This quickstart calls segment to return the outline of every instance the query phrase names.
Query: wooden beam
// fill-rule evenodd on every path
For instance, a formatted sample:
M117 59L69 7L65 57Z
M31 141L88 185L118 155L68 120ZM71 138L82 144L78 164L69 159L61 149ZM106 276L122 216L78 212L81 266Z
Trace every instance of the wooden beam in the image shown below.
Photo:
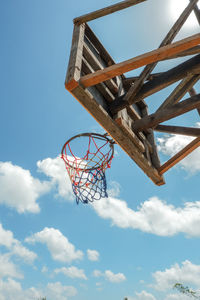
M123 85L127 88L129 87L130 89L130 87L133 83L139 79L139 76L133 76L131 77L125 78L123 81ZM163 73L160 72L158 73L150 74L146 79L146 81L149 81L157 77Z
M125 9L132 6L140 3L145 1L147 0L126 0L102 9L100 9L90 13L84 15L76 18L73 20L75 24L81 25L80 24L88 22L101 17L111 14L120 10Z
M98 91L99 89L99 91L103 96L106 100L106 101L110 102L114 101L115 97L111 92L109 88L103 83L101 83L95 86ZM86 74L90 73L94 71L90 65L83 56L82 65L82 71L85 75Z
M188 74L200 74L200 55L198 55L194 57L177 66L167 71L160 74L150 81L149 81L143 85L140 91L136 94L135 99L137 102L157 92L178 81L182 79L183 78L188 76ZM110 111L114 114L124 108L130 106L129 102L124 100L123 97L120 97L115 99L110 106Z
M163 109L180 101L184 96L193 86L200 78L200 75L189 75L189 76L183 79L179 84L172 92L169 96L161 105L157 110L157 112Z
M156 169L159 169L161 164L160 163L160 159L159 157L157 148L155 140L154 133L152 129L149 129L146 135L147 137L148 142L152 145L152 149L153 149L152 153L150 155L151 160L154 167L156 167ZM148 109L147 107L142 110L143 117L148 116L149 112L148 114Z
M173 134L183 135L196 137L200 137L200 128L195 128L179 126L162 125L158 125L158 126L154 128L155 131L168 133Z
M190 89L189 93L191 97L196 95L197 94L195 88L193 87L194 88ZM197 110L200 117L200 108L197 108Z
M171 43L187 19L198 0L191 0L191 1L182 13L178 19L172 27L162 42L159 47L160 48L167 45ZM134 102L134 98L137 93L146 79L157 65L157 61L155 61L148 64L144 69L141 74L140 77L136 83L132 86L131 87L126 95L124 100L129 102L131 104L135 103Z
M197 20L200 26L200 11L197 5L195 5L194 9L193 9L196 16ZM189 1L191 2L192 0Z
M193 151L200 146L200 137L199 137L195 139L180 151L174 156L161 166L159 169L160 174L163 174L175 165L182 160L187 156Z
M165 183L163 177L158 173L157 169L150 165L148 161L135 145L132 140L135 136L130 137L124 133L121 129L116 123L109 115L107 111L98 103L96 98L94 98L88 89L85 89L78 85L71 93L84 107L109 134L124 151L129 155L131 159L135 161L136 163L153 182L158 185L161 185Z
M181 40L170 45L165 46L136 57L114 65L87 75L82 77L80 80L81 85L85 87L92 86L125 73L151 63L162 60L167 57L169 57L175 54L198 45L200 42L200 34L196 34L188 38Z
M169 58L170 59L175 59L181 57L192 55L199 54L200 52L200 47L199 45L194 47L190 49L189 49L177 54L176 55Z
M105 61L108 66L115 64L115 62L108 52L107 51L100 41L91 29L87 23L85 25L85 35L86 37L99 53L99 54L103 60L104 61Z
M84 41L85 25L83 24L80 26L74 25L74 29L73 33L71 50L70 55L67 73L66 75L65 86L68 91L73 90L78 84L79 78L80 80L82 61L83 45Z
M200 107L200 94L196 95L183 101L166 108L162 109L162 110L148 116L144 117L140 120L135 121L135 122L132 127L132 128L135 132L140 131L142 131L149 128L153 128L157 126L158 124L168 120L174 118L199 107Z

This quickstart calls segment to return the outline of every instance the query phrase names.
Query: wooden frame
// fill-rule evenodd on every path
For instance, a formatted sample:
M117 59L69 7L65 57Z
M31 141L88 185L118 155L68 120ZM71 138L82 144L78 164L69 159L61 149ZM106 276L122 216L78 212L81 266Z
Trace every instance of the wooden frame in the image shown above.
M65 85L66 89L72 94L109 134L123 150L127 153L155 184L160 185L165 183L163 174L200 145L200 129L190 127L165 125L161 123L196 109L200 115L200 94L196 94L194 86L200 79L200 34L196 34L173 43L175 37L190 14L194 10L197 19L200 24L200 12L197 5L198 0L190 0L188 5L162 41L159 48L117 64L114 61L87 23L92 20L149 0L127 0L74 19L74 28L71 51ZM154 135L154 131L175 134L182 134L196 137L196 139L178 153L167 162L161 166ZM166 99L162 101L159 108L154 112L149 114L145 98L180 80L181 81ZM160 61L193 55L192 57L165 72L157 73L151 73ZM124 73L142 66L145 67L138 77L126 78ZM181 100L188 92L190 97L185 100Z

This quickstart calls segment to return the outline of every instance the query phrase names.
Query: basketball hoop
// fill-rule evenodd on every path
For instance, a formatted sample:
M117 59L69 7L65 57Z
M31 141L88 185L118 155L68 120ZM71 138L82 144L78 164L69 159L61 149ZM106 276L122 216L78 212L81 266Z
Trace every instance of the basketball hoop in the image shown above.
M107 187L105 173L106 169L110 167L114 152L114 141L106 136L107 134L103 135L95 133L84 133L75 136L68 140L64 145L61 152L61 157L65 163L66 168L70 178L72 184L72 188L75 195L77 204L81 201L81 202L86 203L103 198L108 197L107 192Z

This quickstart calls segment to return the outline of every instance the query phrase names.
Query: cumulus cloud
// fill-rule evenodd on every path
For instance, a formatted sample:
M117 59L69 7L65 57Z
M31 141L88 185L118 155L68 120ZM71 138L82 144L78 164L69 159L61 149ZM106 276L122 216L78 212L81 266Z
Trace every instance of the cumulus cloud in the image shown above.
M73 278L73 279L76 278L87 280L87 278L85 274L83 269L78 269L77 267L73 266L72 266L68 268L64 267L55 269L54 272L57 274L61 273L68 277Z
M88 249L87 252L88 259L92 261L98 261L99 259L99 252L95 250L92 250Z
M17 210L18 213L26 213L24 212L38 213L40 210L37 200L42 194L47 193L50 189L50 184L47 182L41 182L40 180L36 179L31 175L30 171L24 169L18 166L14 165L10 162L0 162L0 191L1 189L0 198L0 203Z
M158 138L158 149L164 154L171 157L172 156L182 149L192 141L195 138L186 136L178 135L165 135L161 138ZM181 168L190 173L196 173L200 171L200 148L198 148L195 150L178 164ZM197 127L200 127L200 123L197 123Z
M69 263L74 260L79 260L83 258L83 252L79 250L75 250L75 246L68 241L67 237L66 237L58 230L53 228L49 228L45 227L42 231L38 232L27 238L26 239L25 241L29 243L34 243L39 242L45 244L50 252L53 259L58 261L65 262Z
M10 261L10 258L8 254L2 254L4 255L0 255L0 278L8 277L12 277L21 279L23 278L23 274L19 271L14 263Z
M166 291L167 289L171 289L174 285L175 283L180 282L184 285L192 286L196 286L198 289L200 285L200 265L197 265L193 264L188 260L186 260L180 265L176 263L170 268L163 271L158 271L152 274L155 281L155 283L151 286L158 290L162 291Z
M6 230L2 227L2 224L0 224L0 246L5 246L10 251L9 254L11 255L15 255L21 258L26 262L28 263L32 263L37 257L37 255L33 252L28 249L21 244L21 242L14 238L12 231Z
M189 300L189 299L188 295L186 295L179 293L180 294L176 293L171 293L167 295L164 299L165 300Z
M110 282L115 283L119 283L125 281L126 279L125 275L123 273L119 273L115 274L111 271L109 270L104 271L106 272L102 272L98 270L94 270L93 272L93 276L96 277L103 277Z
M129 228L141 230L141 231L154 234L160 236L172 236L179 233L184 233L189 236L200 236L200 201L196 202L189 202L185 203L183 207L176 207L165 202L156 197L151 198L140 205L137 210L130 209L125 201L124 201L110 197L94 203L93 207L99 216L105 219L110 219L113 225L117 226L121 228Z
M0 300L14 300L12 299L19 300L26 299L31 300L40 299L43 297L45 297L50 300L67 300L71 297L75 296L77 294L77 290L72 286L67 286L63 285L59 282L52 283L48 283L47 286L44 287L39 290L34 287L29 288L24 290L23 289L20 283L10 278L6 279L8 280L0 280Z
M74 198L73 194L70 180L63 161L60 157L59 157L52 159L53 158L48 158L37 162L37 166L39 171L43 173L47 176L50 177L51 181L52 184L57 187L57 196L64 198L64 199L72 201Z
M108 190L108 195L111 197L118 197L120 194L120 184L117 182L113 181L109 183L110 186Z
M136 292L135 295L135 297L128 297L129 300L156 300L156 298L151 294L145 291L143 291L139 293Z
M61 282L56 282L54 283L50 283L48 284L46 289L47 293L46 292L47 299L60 300L66 300L69 298L67 297L72 297L76 295L77 293L77 289L72 286L65 286L60 283Z

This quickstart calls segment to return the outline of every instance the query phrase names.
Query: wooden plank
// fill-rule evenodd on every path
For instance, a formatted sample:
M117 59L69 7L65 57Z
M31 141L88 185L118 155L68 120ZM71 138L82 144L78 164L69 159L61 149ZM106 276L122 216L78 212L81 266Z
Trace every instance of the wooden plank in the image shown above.
M155 140L154 133L152 129L149 129L147 133L147 139L150 144L151 144L152 148L152 153L151 151L150 156L153 166L157 169L161 168L160 167L160 161L157 148ZM147 107L143 109L142 112L143 117L148 116L148 109Z
M180 30L183 24L184 24L198 0L191 0L191 1L188 5L175 23L170 30L162 42L159 47L160 48L167 45L171 43L177 34ZM145 80L150 74L156 66L157 65L157 61L153 61L155 62L150 62L144 69L141 74L140 77L136 83L131 87L126 95L124 100L129 102L131 104L135 103L134 102L134 98L137 93L140 89Z
M184 135L189 136L200 137L200 128L195 128L179 126L162 125L158 125L158 126L154 128L155 131L168 133L173 134Z
M88 24L85 24L85 34L88 39L92 45L96 48L99 53L99 54L102 59L107 65L108 66L115 64L115 61L113 59L104 47L100 41L91 29Z
M106 101L110 102L114 101L115 97L104 83L101 83L95 86L95 88L102 94ZM90 65L89 64L83 56L82 65L82 71L84 74L88 74L89 73L94 72L94 71Z
M127 72L138 68L145 65L158 61L187 49L191 48L200 43L200 34L197 34L190 37L174 43L149 52L138 56L134 58L125 61L106 68L103 70L96 71L95 73L84 76L80 79L80 83L85 87L88 87L99 83L120 75Z
M86 59L93 69L93 73L94 72L98 70L102 70L104 69L106 65L105 62L103 62L100 56L98 58L98 55L94 52L89 44L84 43L83 50L83 55ZM118 91L118 89L117 84L113 81L115 80L111 79L104 82L108 87L113 94L116 95Z
M120 118L115 119L115 121L120 127L126 136L127 135L128 135L135 145L139 150L140 151L143 153L145 152L145 148L143 144L135 134L128 126L125 121L124 121L122 117L118 117Z
M171 58L166 58L169 59L175 59L181 57L193 55L198 54L200 53L200 46L198 46L200 45L196 46L190 49L184 51L175 55L170 57Z
M121 129L109 115L107 111L104 109L97 102L88 90L86 90L80 86L77 86L71 93L97 121L110 135L123 150L129 155L131 159L135 161L136 163L153 182L158 185L161 185L165 183L163 178L154 167L152 167L142 153L138 149L129 137L125 135Z
M180 151L174 156L165 163L159 168L159 172L162 174L163 174L182 160L187 156L193 151L200 146L200 137L199 137L195 139Z
M167 98L161 105L157 110L157 112L163 109L180 101L183 97L193 86L200 78L200 75L189 75L189 76L183 79L179 84L172 92Z
M199 74L200 72L200 55L198 55L194 57L177 66L167 71L162 73L155 78L148 82L143 85L140 91L136 94L135 99L137 102L144 98L149 96L159 91L189 75L190 73L193 74ZM110 110L113 114L130 105L129 102L124 100L123 97L118 97L110 106Z
M101 17L111 14L120 10L122 10L132 6L140 3L145 1L147 0L126 0L102 9L100 9L90 13L84 15L76 18L72 21L75 21L73 22L80 25L80 24L88 22Z
M140 131L142 131L149 128L153 128L157 126L160 123L168 120L174 118L199 107L200 107L200 94L197 95L182 101L169 107L165 108L160 111L145 117L144 117L140 120L136 121L133 125L133 129L135 132Z
M127 111L133 121L141 119L141 117L134 107L133 106L129 106L128 108L127 106Z
M67 90L73 90L78 84L77 82L79 81L81 73L82 58L83 46L84 38L85 26L84 24L80 26L74 25L73 35L72 39L72 43L69 61L68 68L66 76L65 85Z

